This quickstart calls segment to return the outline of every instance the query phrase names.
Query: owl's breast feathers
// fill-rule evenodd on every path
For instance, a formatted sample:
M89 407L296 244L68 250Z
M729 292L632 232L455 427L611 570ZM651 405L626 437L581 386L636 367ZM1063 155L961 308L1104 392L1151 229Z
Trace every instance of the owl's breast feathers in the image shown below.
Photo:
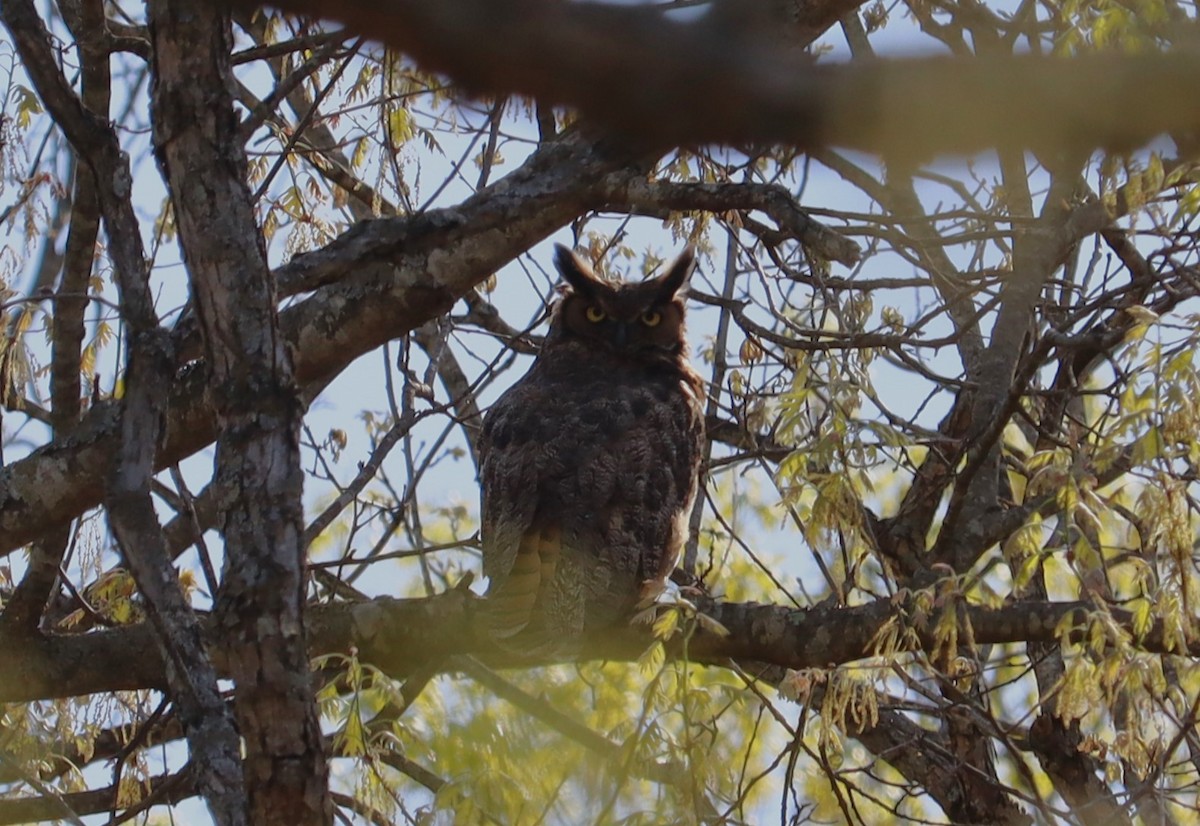
M537 366L498 400L485 419L481 444L483 573L490 578L488 620L493 637L507 637L523 632L577 636L585 625L608 625L632 611L646 581L663 580L671 573L687 537L688 514L697 491L704 444L702 395L699 377L689 368L655 366L644 369L558 376Z

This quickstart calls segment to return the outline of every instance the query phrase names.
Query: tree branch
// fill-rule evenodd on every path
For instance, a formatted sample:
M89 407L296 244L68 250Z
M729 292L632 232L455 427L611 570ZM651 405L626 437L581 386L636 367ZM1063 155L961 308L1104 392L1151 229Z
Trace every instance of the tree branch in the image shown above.
M935 617L920 617L887 599L853 607L823 605L807 609L752 603L728 603L705 599L698 609L730 631L726 637L701 629L687 642L690 659L719 666L731 660L797 669L829 667L876 654L874 640L887 622L910 628L925 650L933 649ZM457 590L426 598L404 599L382 598L360 603L343 603L310 607L307 618L310 657L356 649L360 658L398 679L426 666L440 667L448 656L467 653L494 667L529 666L528 658L518 659L473 636L472 621L480 597ZM78 635L39 635L18 646L10 634L0 632L0 645L6 652L6 669L0 673L0 702L25 702L103 692L165 687L163 664L152 652L151 629L145 624ZM1060 624L1071 623L1070 642L1084 641L1088 616L1097 609L1091 603L1028 601L997 608L966 606L961 621L969 621L976 645L1026 642L1058 644ZM578 659L636 660L653 640L649 628L639 625L601 630L585 638ZM1200 643L1190 642L1185 649L1176 648L1157 621L1136 645L1149 653L1200 656ZM228 652L210 642L210 655L220 674L228 675ZM1132 614L1114 609L1109 612L1116 626L1132 636ZM678 645L670 651L680 657Z
M709 143L785 143L804 149L836 145L912 159L948 152L973 152L997 146L1048 153L1067 151L1082 154L1100 147L1126 152L1160 134L1200 129L1200 110L1175 104L1200 95L1200 55L1187 52L1059 58L1036 55L872 61L850 66L817 66L799 49L859 4L856 0L819 0L801 5L806 19L791 38L778 38L779 20L761 27L732 25L725 11L739 5L729 1L695 23L683 23L646 6L522 0L282 0L281 9L335 20L414 56L425 68L444 72L475 93L529 95L543 102L571 105L628 138L656 148Z
M224 9L177 0L150 2L148 12L154 54L152 108L154 148L169 191L203 338L212 402L219 426L214 487L218 490L225 563L217 604L219 633L235 685L237 729L244 747L245 799L234 820L239 823L327 824L332 818L327 769L304 635L304 560L302 490L299 437L302 406L294 376L292 355L280 334L276 295L246 182L247 164L232 101L231 26ZM159 375L169 380L170 364Z
M127 157L102 113L85 108L55 64L46 29L29 0L13 0L4 5L4 19L18 44L22 60L48 109L89 170L105 224L109 250L120 289L122 315L128 325L129 368L113 446L116 461L103 474L111 484L103 488L112 530L150 607L155 646L163 658L172 699L179 705L193 758L197 760L196 780L220 824L245 823L237 735L221 701L214 673L200 639L200 630L165 551L163 534L151 501L150 485L173 363L169 338L158 324L138 223L130 200L132 178ZM102 8L89 2L80 9L80 27L102 25Z
M68 793L53 797L35 797L0 800L0 824L23 824L62 819L64 806L78 816L113 811L120 791L117 785L88 791ZM153 800L155 804L173 805L196 795L196 784L188 771L172 775L160 775L149 779L145 786L145 800ZM130 812L138 807L130 806Z
M858 262L862 251L858 244L812 218L786 189L779 185L746 183L679 183L668 181L649 181L643 176L617 172L605 182L605 210L658 215L671 211L701 210L711 212L746 211L756 210L764 212L776 222L783 237L793 238L821 257L850 266Z

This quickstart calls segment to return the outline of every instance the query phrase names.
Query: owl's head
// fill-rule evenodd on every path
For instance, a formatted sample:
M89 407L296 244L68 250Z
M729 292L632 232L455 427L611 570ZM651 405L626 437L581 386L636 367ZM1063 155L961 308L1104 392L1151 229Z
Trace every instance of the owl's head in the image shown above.
M614 283L599 278L586 263L564 246L556 245L556 265L567 286L554 312L549 341L579 340L603 349L631 356L656 358L677 356L685 351L684 327L687 289L695 259L693 250L689 245L659 276L633 283Z

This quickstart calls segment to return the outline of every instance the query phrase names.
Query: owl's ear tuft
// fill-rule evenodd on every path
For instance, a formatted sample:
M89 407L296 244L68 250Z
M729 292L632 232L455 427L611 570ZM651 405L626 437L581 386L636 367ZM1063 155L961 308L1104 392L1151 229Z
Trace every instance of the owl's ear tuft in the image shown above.
M659 277L660 287L660 300L669 300L686 293L695 265L695 249L689 244L668 267L666 273Z
M557 269L565 281L578 293L589 296L593 294L600 281L590 267L578 256L564 245L555 244L555 261Z

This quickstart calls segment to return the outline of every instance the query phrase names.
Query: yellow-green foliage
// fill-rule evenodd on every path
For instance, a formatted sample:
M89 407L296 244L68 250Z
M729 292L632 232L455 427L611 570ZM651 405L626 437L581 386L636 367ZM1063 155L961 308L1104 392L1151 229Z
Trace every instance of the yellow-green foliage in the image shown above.
M451 780L431 805L470 819L482 812L508 823L533 822L546 813L559 822L620 822L639 813L644 822L699 822L705 799L731 803L739 798L742 767L761 770L770 753L752 735L753 716L745 714L748 699L743 685L726 670L659 662L647 669L644 663L597 663L504 673L503 677L545 706L566 714L614 744L617 756L594 753L544 722L503 702L465 678L440 677L424 691L387 744ZM342 741L362 753L366 749L359 704L341 700ZM646 780L649 763L675 763L682 768L675 783ZM411 781L394 774L370 779L411 791ZM753 790L743 805L756 803Z

